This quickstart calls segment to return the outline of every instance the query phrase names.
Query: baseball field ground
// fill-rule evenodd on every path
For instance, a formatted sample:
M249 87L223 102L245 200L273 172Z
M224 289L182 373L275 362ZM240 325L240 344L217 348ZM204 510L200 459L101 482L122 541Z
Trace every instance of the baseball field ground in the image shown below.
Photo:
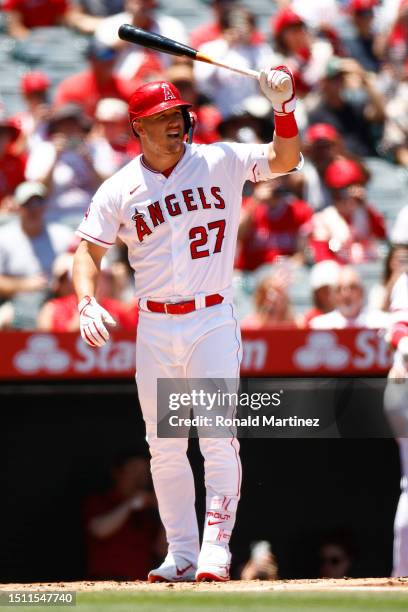
M373 578L369 579L322 580L260 581L233 581L223 584L193 584L189 583L167 584L150 584L143 582L93 582L25 584L0 584L0 595L5 595L1 591L26 593L31 592L76 592L76 606L30 606L18 605L18 609L22 611L30 609L67 612L74 609L83 612L176 612L182 611L196 612L239 612L245 610L252 612L276 611L283 612L324 612L335 611L366 612L402 610L408 610L408 579ZM11 611L17 607L5 605L2 600L2 609Z

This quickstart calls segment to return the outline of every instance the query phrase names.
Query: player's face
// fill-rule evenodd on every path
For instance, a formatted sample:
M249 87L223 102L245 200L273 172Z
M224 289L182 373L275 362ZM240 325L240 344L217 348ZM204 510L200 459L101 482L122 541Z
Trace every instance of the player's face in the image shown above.
M181 109L176 107L151 116L140 119L136 128L140 136L143 150L147 148L152 152L157 151L157 155L174 155L182 152L184 144L184 121Z

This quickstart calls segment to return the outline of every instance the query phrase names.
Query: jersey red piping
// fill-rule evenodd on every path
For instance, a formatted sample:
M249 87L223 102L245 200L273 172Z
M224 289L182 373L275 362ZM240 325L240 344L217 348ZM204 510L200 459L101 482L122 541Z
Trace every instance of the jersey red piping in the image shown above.
M88 237L103 243L104 244L111 246L115 243L110 243L102 240L86 233L81 230L77 230L77 232L84 235L84 236L88 236Z
M236 448L234 444L236 438L231 428L230 430L233 436L230 443L234 450L236 458L238 469L238 479L237 496L239 496L242 482L241 466L241 462ZM230 304L233 319L235 322L235 334L238 346L237 353L237 378L239 378L240 371L239 352L241 345L237 333L237 329L238 323L236 318L234 312L233 306ZM237 407L235 407L232 417L236 416Z
M161 174L161 172L155 170L146 164L146 163L143 158L143 156L141 156L141 160L140 158L141 163L145 169L146 169L153 173L157 174Z

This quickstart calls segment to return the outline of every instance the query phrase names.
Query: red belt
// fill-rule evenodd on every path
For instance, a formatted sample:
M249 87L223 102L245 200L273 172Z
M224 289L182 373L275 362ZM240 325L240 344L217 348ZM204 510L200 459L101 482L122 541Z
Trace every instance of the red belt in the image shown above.
M176 303L165 303L148 300L146 302L146 307L149 311L157 313L162 313L174 315L181 315L190 313L196 311L195 299ZM213 294L205 297L205 308L210 307L222 303L225 298L219 294Z

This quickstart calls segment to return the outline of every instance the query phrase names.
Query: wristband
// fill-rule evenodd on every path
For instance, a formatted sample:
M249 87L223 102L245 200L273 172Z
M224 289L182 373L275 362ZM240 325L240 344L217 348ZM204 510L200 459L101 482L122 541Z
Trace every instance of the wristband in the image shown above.
M279 114L275 112L274 114L275 132L277 136L284 138L292 138L298 136L298 128L296 120L293 112L285 114Z

